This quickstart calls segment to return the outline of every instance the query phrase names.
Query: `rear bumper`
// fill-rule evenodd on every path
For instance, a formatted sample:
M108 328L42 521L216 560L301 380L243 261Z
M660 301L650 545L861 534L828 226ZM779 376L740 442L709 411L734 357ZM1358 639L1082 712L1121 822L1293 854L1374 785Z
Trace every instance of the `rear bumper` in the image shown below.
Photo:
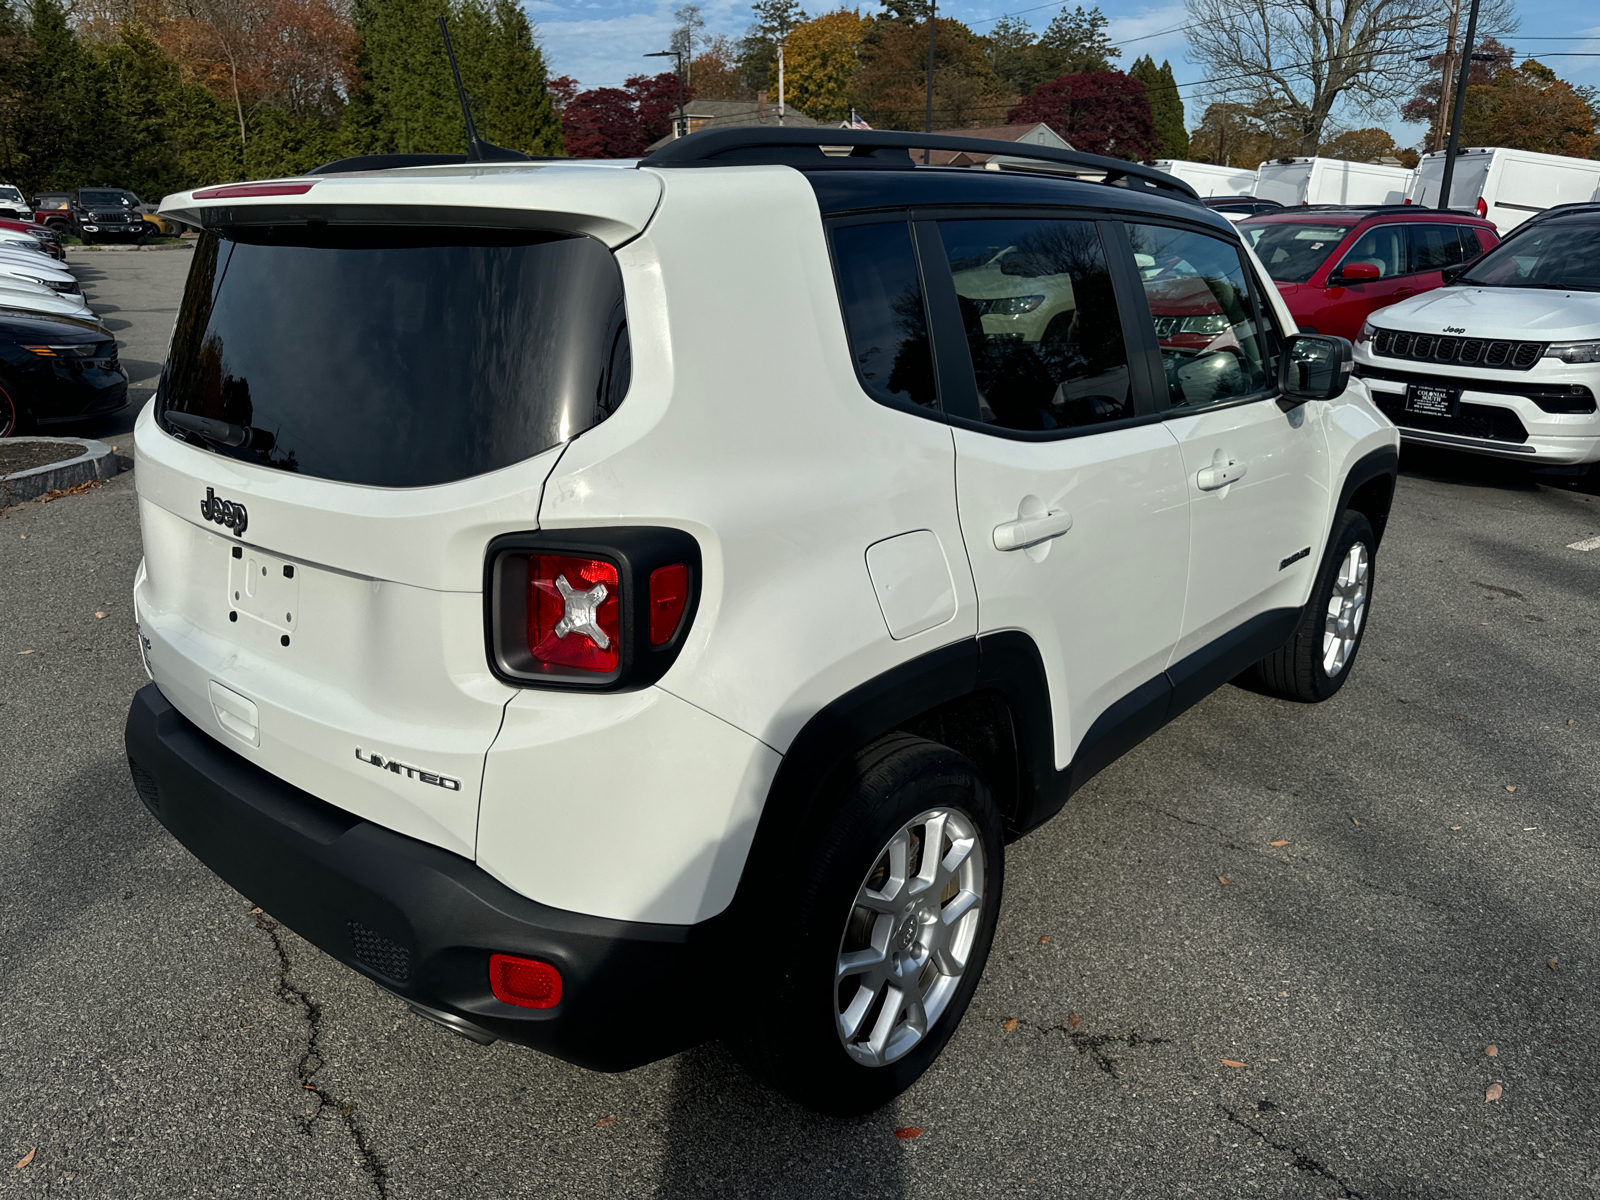
M207 867L270 915L335 958L407 1000L489 1036L520 1043L581 1066L610 1071L629 1069L695 1044L710 1034L702 1016L705 973L723 939L724 917L688 926L618 922L550 908L509 889L465 858L362 820L287 784L226 748L191 723L151 684L135 694L126 725L126 746L136 786L152 814ZM502 1003L489 990L488 957L494 951L542 959L560 968L563 998L550 1010L531 1010Z

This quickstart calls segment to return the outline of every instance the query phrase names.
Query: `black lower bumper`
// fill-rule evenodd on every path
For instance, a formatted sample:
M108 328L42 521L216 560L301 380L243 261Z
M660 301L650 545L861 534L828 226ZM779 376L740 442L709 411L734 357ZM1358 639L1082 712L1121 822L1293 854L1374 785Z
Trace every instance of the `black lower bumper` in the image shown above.
M706 973L716 959L725 917L694 926L627 923L542 906L504 886L465 858L354 817L284 782L221 745L186 719L150 684L135 695L126 724L126 744L136 788L154 816L210 869L277 920L343 963L412 1002L487 1033L592 1069L622 1071L683 1049L711 1036L703 1017ZM488 957L494 951L541 959L558 966L564 980L561 1001L548 1011L503 1004L489 990Z

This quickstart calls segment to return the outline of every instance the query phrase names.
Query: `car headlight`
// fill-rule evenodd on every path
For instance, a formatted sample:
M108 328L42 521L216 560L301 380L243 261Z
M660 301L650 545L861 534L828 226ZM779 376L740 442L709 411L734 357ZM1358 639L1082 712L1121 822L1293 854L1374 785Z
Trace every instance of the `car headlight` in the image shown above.
M984 315L1018 315L1034 311L1044 302L1045 297L1041 295L1027 295L978 300L976 303L980 313Z
M1355 340L1355 345L1361 345L1369 343L1375 335L1376 331L1376 327L1369 321L1364 322Z
M1179 327L1181 332L1208 335L1216 335L1225 333L1231 328L1231 322L1227 316L1221 313L1186 317L1181 319Z
M1600 363L1600 340L1590 340L1577 342L1555 343L1548 346L1544 353L1544 357L1555 358L1565 363L1574 364L1587 364Z

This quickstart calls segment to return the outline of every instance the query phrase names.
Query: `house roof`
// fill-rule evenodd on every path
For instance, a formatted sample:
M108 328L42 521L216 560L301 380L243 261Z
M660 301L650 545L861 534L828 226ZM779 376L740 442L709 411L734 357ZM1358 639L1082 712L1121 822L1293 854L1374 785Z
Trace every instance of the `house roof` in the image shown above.
M685 104L684 112L692 132L708 128L763 125L776 127L780 124L777 105L769 101L764 107L756 101L734 100L691 100ZM814 127L820 124L790 104L781 124L788 127ZM649 149L653 151L673 139L671 133L651 145Z
M950 129L934 131L942 135L976 138L1014 142L1071 150L1072 146L1045 123L1018 123L994 127ZM970 166L987 164L992 158L998 160L997 165L1029 161L1005 156L961 151L931 150L929 156L930 165Z

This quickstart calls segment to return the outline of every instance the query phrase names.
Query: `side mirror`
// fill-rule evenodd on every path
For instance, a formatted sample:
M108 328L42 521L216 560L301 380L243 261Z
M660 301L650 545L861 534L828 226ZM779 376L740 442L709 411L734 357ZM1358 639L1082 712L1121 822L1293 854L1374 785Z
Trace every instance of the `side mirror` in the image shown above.
M1337 398L1345 389L1354 366L1353 347L1350 341L1341 337L1317 334L1300 334L1289 338L1279 362L1279 388L1284 398L1298 403L1316 400L1324 401Z
M1381 270L1377 265L1365 262L1350 262L1343 265L1337 273L1335 278L1342 283L1375 281L1381 277Z
M1466 262L1456 264L1443 268L1441 272L1443 283L1447 284L1451 283L1468 269L1475 260L1470 260Z

